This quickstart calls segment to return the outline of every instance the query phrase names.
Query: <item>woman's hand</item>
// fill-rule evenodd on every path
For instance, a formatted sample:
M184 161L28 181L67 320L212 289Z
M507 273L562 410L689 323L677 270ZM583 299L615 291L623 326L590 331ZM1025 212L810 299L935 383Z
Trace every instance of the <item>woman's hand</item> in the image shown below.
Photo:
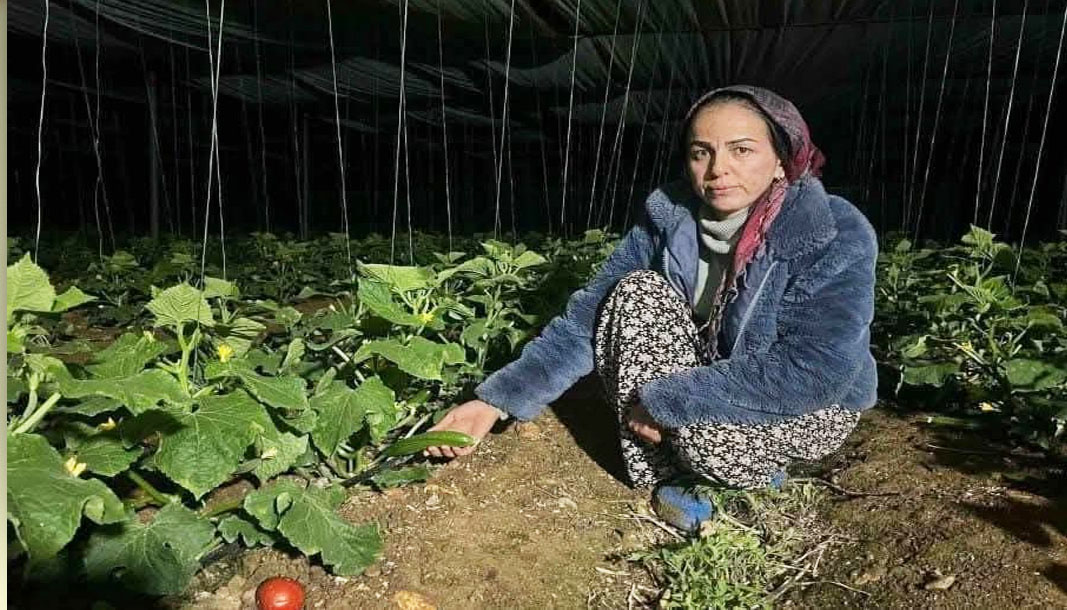
M499 418L499 414L497 410L486 402L479 400L473 400L455 407L446 414L439 423L432 427L429 431L453 431L465 433L473 437L479 442L489 431ZM455 458L473 453L478 443L474 445L466 447L437 446L428 448L423 452L424 456Z
M654 444L659 444L662 440L662 429L658 423L654 420L646 409L640 403L636 403L631 407L628 425L629 429L638 437L647 442Z

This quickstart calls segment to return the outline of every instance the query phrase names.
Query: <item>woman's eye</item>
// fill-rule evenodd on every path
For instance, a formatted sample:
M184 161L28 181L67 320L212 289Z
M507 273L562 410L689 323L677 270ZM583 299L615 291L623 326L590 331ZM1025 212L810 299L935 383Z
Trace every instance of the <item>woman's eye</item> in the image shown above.
M694 149L691 153L691 158L694 160L701 160L707 156L707 151L703 149Z
M734 149L736 154L743 156L749 154L752 150L751 148L743 146L739 146Z

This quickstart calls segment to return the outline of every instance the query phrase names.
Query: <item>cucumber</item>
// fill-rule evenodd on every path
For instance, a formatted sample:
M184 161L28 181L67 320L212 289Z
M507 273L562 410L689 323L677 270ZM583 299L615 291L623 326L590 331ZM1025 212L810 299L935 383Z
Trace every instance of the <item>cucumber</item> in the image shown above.
M399 440L385 449L384 454L388 457L395 457L416 454L430 447L439 446L467 447L473 445L478 441L465 433L450 431L434 431L416 435L406 439Z

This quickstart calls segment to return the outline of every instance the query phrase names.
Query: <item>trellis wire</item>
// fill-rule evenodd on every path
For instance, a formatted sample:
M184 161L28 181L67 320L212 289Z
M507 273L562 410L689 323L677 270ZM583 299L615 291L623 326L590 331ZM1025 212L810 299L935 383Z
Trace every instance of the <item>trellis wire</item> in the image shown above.
M918 111L917 123L912 154L912 165L910 175L910 183L908 189L906 207L906 222L910 222L912 210L912 197L915 184L915 176L918 160L919 142L924 116L923 111L925 103L925 93L930 50L930 41L932 36L933 22L933 12L934 2L930 2L930 7L927 28L927 35L923 66L922 81Z
M937 104L927 157L927 163L920 193L919 206L915 228L915 240L917 240L921 225L927 186L929 181L929 177L940 116L948 68L953 48L954 31L958 14L959 0L955 0L947 47L943 69Z
M997 0L993 0L989 32L989 47L987 65L987 75L982 122L982 134L980 146L979 162L976 181L976 185L973 224L977 226L980 204L982 172L984 165L984 153L986 141L986 136L991 79L996 17Z
M81 51L80 38L77 27L77 19L72 21L77 63L85 107L96 161L97 175L94 185L94 216L98 237L98 257L102 262L104 236L99 213L99 201L100 185L102 178L102 164L99 146L98 124L94 119L93 111L89 100L87 83ZM72 11L73 9L73 0L68 0ZM99 55L99 48L95 52ZM97 83L97 89L99 89L99 83Z
M1024 33L1029 0L1024 0L1024 5L1022 13L1016 51L1013 66L1012 77L1003 128L1004 136L1001 140L1001 146L996 168L988 221L987 226L991 226L993 216L995 211L1001 173L1002 164L1006 148L1007 136L1015 93L1015 88ZM977 218L973 224L977 225Z
M612 81L615 52L615 45L621 13L621 6L622 0L618 0L616 7L616 15L609 53L609 65L607 69L607 78L605 86L598 140L594 160L594 166L586 225L590 226L596 199L596 189L599 172L600 156L603 140L609 94ZM598 224L599 222L599 211L598 213Z
M1041 73L1040 64L1041 60L1044 56L1043 50L1046 37L1046 30L1042 28L1038 53L1034 64L1034 68L1031 80L1026 111L1022 114L1025 118L1023 122L1023 132L1020 142L1027 142L1031 123L1030 117L1032 113L1034 101L1037 94L1038 78ZM1015 169L1011 193L1008 200L1014 202L1018 187L1021 180L1021 170L1025 155L1018 154ZM1009 204L1007 218L1004 225L1006 229L1010 229L1014 206ZM1051 0L1046 0L1042 16L1046 19L1050 13Z
M49 0L45 0L45 9L42 39L41 63L42 67L42 87L37 140L37 159L35 171L35 184L37 204L37 223L34 244L34 261L37 261L42 220L42 201L40 187L40 172L42 161L42 141L47 82L47 64L46 60L47 42L47 35L49 20Z
M401 49L397 136L394 178L394 191L393 204L392 227L390 245L390 264L395 264L395 249L396 227L398 208L401 140L404 122L406 46L408 10L408 1L404 0L401 10L402 14Z
M355 275L352 263L351 244L349 230L346 191L345 167L341 136L338 89L337 82L335 46L333 32L331 0L325 0L327 11L331 60L335 117L335 122L337 142L338 161L340 169L342 216L345 239L346 257L350 281L354 281Z
M490 47L488 13L483 19L484 29L483 27L486 52L486 57L484 62L487 80L488 98L490 114L491 140L494 167L497 165L498 153L496 143L496 126L492 72L490 65ZM499 237L498 233L500 222L499 203L498 200L495 210L493 231L495 238ZM496 181L496 188L499 189L500 176L494 173L494 177Z
M566 223L565 219L568 185L570 150L573 115L574 91L578 44L578 36L581 20L580 14L581 0L577 0L575 15L574 40L571 73L570 77L566 141L563 165L563 175L560 217L560 225L566 235Z
M210 203L213 174L215 162L218 158L217 148L218 144L217 130L218 124L217 110L219 77L221 65L221 42L223 31L225 11L225 0L220 2L218 48L217 53L213 56L211 49L212 36L210 10L210 0L205 0L205 6L208 35L208 42L207 46L209 63L212 99L211 140L210 144L208 168L208 181L206 195L204 227L202 243L200 279L202 286L206 273L206 262L207 242L210 219ZM224 279L226 275L225 243L221 239L224 234L224 228L220 225L220 241L222 253L223 273ZM222 219L221 185L219 191L220 224ZM221 182L221 172L219 178Z
M1012 285L1014 290L1021 263L1022 254L1024 250L1027 232L1030 220L1033 202L1035 197L1048 124L1051 113L1056 81L1060 64L1064 38L1064 33L1067 28L1067 5L1065 5L1059 39L1057 47L1054 67L1050 82L1049 92L1045 115L1035 163L1034 176L1028 201L1026 215L1020 239L1012 281Z
M442 14L440 0L437 2L437 19L440 85L441 116L442 124L442 134L444 153L444 170L446 205L448 245L450 253L453 249L452 218L450 192L449 157L447 126L447 110L444 91L445 84L443 60Z
M511 9L509 13L509 20L508 41L505 60L504 93L499 150L500 154L496 164L496 182L495 203L497 220L499 224L500 204L500 198L504 153L504 143L508 128L510 68L514 21L514 0L511 0Z

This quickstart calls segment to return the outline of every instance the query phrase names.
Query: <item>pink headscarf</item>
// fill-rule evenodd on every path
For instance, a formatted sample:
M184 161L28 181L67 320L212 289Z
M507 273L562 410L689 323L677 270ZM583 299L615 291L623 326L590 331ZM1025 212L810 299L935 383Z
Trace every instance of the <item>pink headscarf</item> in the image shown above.
M768 230L781 209L788 185L806 175L819 176L826 159L820 150L812 143L808 126L793 103L766 89L745 85L735 85L712 90L700 97L691 107L683 124L687 132L696 112L712 98L722 93L736 93L748 98L768 116L788 139L791 157L782 161L786 180L775 180L770 187L753 205L736 247L730 279L737 278L763 245Z

